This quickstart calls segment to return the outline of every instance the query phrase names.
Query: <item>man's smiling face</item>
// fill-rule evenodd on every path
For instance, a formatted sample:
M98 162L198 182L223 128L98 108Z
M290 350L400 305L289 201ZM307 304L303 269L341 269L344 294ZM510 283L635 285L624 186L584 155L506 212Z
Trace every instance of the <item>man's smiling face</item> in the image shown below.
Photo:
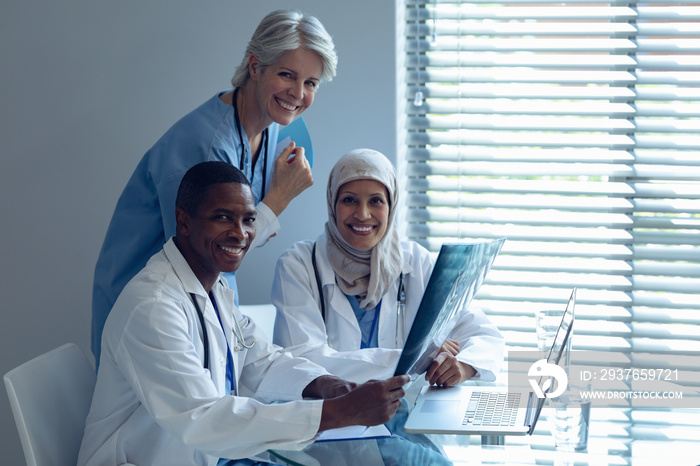
M186 245L179 245L180 249L197 277L207 288L207 284L213 285L221 272L233 272L238 269L256 234L255 227L256 210L250 186L238 183L218 183L210 186L195 215L189 215L181 209L177 211L179 233Z

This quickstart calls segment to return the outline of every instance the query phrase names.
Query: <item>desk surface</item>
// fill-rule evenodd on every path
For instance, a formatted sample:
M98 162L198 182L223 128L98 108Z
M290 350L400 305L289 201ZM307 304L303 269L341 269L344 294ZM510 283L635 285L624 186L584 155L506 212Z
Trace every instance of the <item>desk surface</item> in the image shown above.
M565 453L556 451L551 433L552 423L551 409L546 404L532 436L506 436L504 446L483 445L480 436L406 434L402 428L417 393L410 390L401 408L389 425L393 435L386 438L315 443L300 451L271 451L274 460L292 465L315 466L379 466L390 465L411 466L440 465L569 465L574 466L611 465L650 465L669 464L687 466L700 465L700 453L694 440L700 433L700 410L656 413L667 421L647 420L638 425L620 424L618 418L625 415L624 410L592 410L587 453ZM689 436L686 442L682 434L674 433L679 429L676 422L685 424L680 430Z

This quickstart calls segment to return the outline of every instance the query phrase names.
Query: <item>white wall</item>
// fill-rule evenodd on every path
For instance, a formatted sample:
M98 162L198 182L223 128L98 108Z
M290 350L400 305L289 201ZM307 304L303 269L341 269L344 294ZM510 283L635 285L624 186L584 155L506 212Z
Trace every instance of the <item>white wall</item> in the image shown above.
M291 2L278 0L266 2L158 0L27 2L0 0L0 201L1 235L0 374L64 342L73 341L89 354L91 282L94 264L117 197L141 156L174 121L227 85L255 26L268 10L291 7ZM320 89L313 107L304 115L314 140L315 182L281 217L283 232L262 250L251 252L238 275L243 303L267 302L276 257L293 241L317 236L325 219L325 180L336 158L355 147L373 147L393 157L396 145L395 0L357 0L349 1L299 0L293 6L320 19L334 38L339 56L338 77ZM0 464L23 464L23 457L3 384L0 402Z

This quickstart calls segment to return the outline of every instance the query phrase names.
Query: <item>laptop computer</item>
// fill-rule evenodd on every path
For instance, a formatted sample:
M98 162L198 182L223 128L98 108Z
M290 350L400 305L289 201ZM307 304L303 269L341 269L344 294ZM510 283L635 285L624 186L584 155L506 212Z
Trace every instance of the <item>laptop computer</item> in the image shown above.
M491 435L532 435L547 395L555 384L551 376L540 376L537 381L542 397L538 397L534 390L511 390L503 386L483 386L463 385L445 388L428 386L422 388L404 426L404 430L409 433L424 433ZM553 343L548 353L547 364L559 364L562 359L568 360L569 342L573 325L576 294L574 287Z
M394 375L410 374L412 378L425 372L459 318L459 313L464 312L481 285L505 242L505 237L496 240L471 243L446 243L442 245L404 345Z

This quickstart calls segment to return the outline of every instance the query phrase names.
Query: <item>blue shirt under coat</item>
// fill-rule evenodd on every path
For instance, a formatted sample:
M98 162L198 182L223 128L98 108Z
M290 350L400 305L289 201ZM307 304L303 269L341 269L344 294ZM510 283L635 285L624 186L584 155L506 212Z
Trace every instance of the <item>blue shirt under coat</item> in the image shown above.
M362 334L361 341L362 348L378 348L378 332L376 328L378 324L378 317L381 301L374 309L366 310L360 307L357 297L353 295L346 295L355 315Z

